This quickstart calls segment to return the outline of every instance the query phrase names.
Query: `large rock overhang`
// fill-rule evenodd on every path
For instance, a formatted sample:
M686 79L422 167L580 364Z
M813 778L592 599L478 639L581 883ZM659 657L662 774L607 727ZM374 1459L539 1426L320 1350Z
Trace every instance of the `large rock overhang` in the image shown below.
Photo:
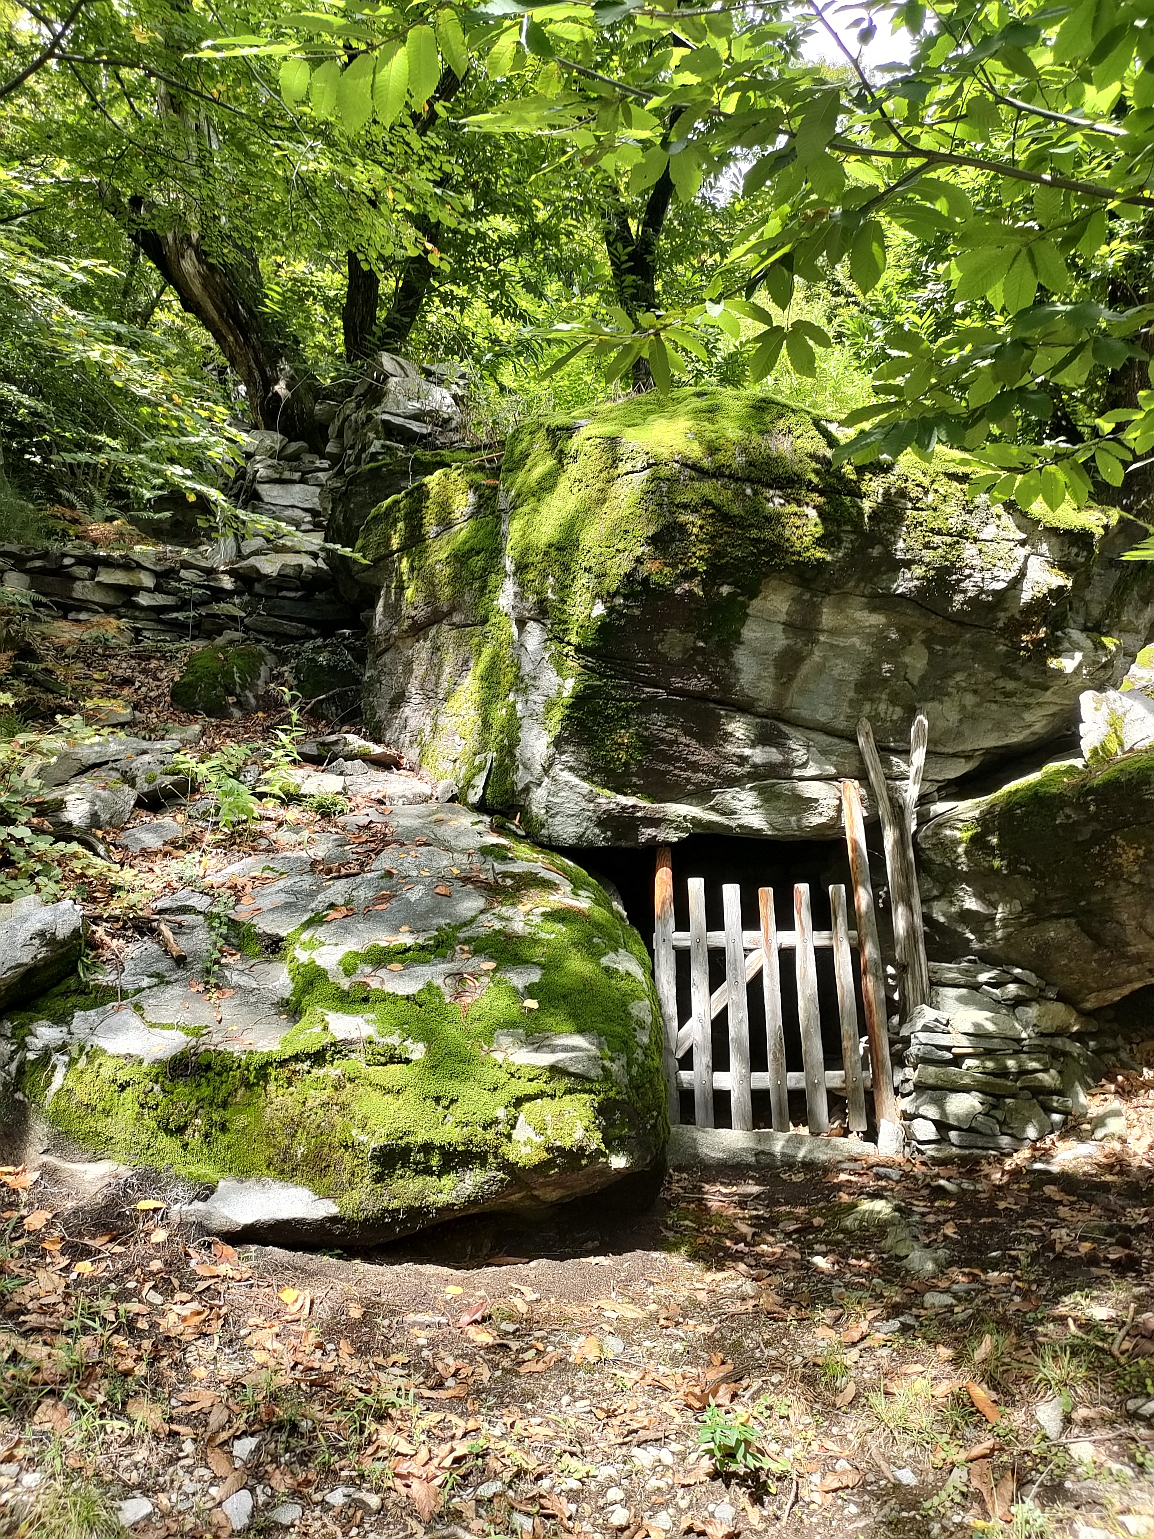
M1112 560L1135 536L1100 510L1065 510L1036 519L971 498L961 475L915 463L871 468L833 467L833 436L808 414L759 393L710 388L620 402L584 422L554 420L520 427L508 444L498 485L490 466L447 468L375 508L360 538L368 578L379 590L366 684L366 713L377 728L477 805L515 815L536 839L572 847L662 843L697 831L783 839L832 837L840 830L840 777L865 778L854 731L859 716L871 719L888 773L902 774L910 724L919 707L931 718L927 792L1057 739L1071 727L1081 690L1115 684L1154 628L1154 574Z

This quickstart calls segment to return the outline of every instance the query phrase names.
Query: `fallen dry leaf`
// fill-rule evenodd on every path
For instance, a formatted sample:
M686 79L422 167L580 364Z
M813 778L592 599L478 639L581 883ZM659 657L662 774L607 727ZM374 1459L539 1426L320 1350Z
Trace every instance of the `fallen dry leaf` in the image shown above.
M125 1404L125 1409L129 1416L146 1427L158 1436L165 1436L168 1432L168 1425L160 1408L143 1396L129 1398Z
M854 1488L862 1482L863 1476L860 1470L852 1468L844 1471L829 1471L821 1477L818 1484L818 1490L825 1493Z
M485 1299L472 1306L461 1315L458 1321L458 1326L462 1329L484 1318L490 1308L490 1301Z
M1012 1516L1007 1498L1013 1494L1013 1475L1004 1476L997 1486L994 1485L992 1467L988 1459L980 1459L971 1463L969 1477L971 1487L981 1495L991 1519L998 1521L1009 1522Z
M35 1232L42 1230L54 1215L51 1210L37 1209L26 1217L23 1221L23 1227L26 1231Z
M438 885L433 888L434 893L445 898L451 896L451 890L448 886L442 885Z
M854 1399L857 1393L857 1387L856 1382L851 1379L847 1383L839 1393L836 1398L835 1403L838 1408L844 1408L850 1405Z
M222 1479L233 1475L235 1467L232 1459L222 1448L210 1446L206 1452L206 1463L216 1477Z
M965 1386L972 1402L976 1409L991 1423L997 1423L1001 1417L1001 1411L988 1394L979 1384L969 1380Z
M603 1356L602 1344L598 1337L591 1335L584 1338L574 1350L573 1359L575 1363L587 1362L591 1363L600 1362Z
M974 1364L977 1365L985 1361L989 1356L993 1348L993 1338L990 1333L986 1333L978 1347L974 1353L973 1360Z

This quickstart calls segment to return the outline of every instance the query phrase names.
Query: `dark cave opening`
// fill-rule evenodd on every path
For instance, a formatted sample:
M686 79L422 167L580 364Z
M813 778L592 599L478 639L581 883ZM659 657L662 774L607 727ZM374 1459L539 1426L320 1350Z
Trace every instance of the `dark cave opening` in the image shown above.
M809 885L814 930L827 932L831 925L829 887L838 883L846 888L851 930L854 926L852 885L844 840L762 840L727 836L693 835L671 846L676 929L689 928L687 881L691 876L704 879L707 924L710 929L723 928L722 885L734 883L740 886L743 928L756 931L759 924L758 889L772 888L778 929L794 929L794 885ZM653 953L655 848L561 849L562 854L604 882L620 900L629 919ZM841 1070L843 1056L832 950L819 946L816 955L823 1053L827 1070ZM788 1073L803 1070L794 951L786 948L780 952L781 995ZM755 1074L769 1068L762 987L756 979L747 989L750 1035L750 1067ZM729 1040L725 1011L712 1022L713 1071L729 1068ZM678 952L677 989L679 1023L691 1019L688 953ZM753 1090L754 1128L771 1127L769 1091ZM804 1092L790 1091L790 1124L803 1129L807 1123ZM709 950L709 980L711 991L725 981L724 954ZM731 1126L728 1091L715 1090L716 1125ZM829 1093L831 1122L845 1121L845 1100L832 1086ZM860 1031L864 1034L859 963L855 946L853 968ZM680 1090L681 1121L693 1123L693 1091ZM688 1054L678 1062L681 1069L691 1067Z

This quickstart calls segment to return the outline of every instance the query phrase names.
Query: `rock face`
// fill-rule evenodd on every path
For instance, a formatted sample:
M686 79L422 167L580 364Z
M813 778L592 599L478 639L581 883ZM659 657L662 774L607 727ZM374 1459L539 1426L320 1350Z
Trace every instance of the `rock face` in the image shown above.
M974 951L989 960L1026 967L1056 985L1062 998L1084 1011L1103 1007L1154 981L1154 749L1146 749L1094 768L1071 763L1052 766L988 796L965 802L930 821L918 836L922 893L932 954L946 957Z
M185 1210L219 1233L342 1243L379 1239L461 1213L553 1202L598 1189L656 1162L667 1136L658 1015L646 949L593 880L575 867L494 831L485 818L455 804L394 807L391 842L357 874L327 879L305 852L247 860L229 872L258 882L252 905L232 912L232 947L221 956L205 913L213 898L191 890L158 904L189 960L183 967L150 940L130 952L118 999L31 1024L24 1043L23 1088L51 1126L88 1153L167 1169L207 1188ZM347 872L357 846L334 847L324 857ZM214 955L209 988L193 987Z
M553 421L519 428L507 444L498 487L491 465L450 465L376 506L360 533L361 579L379 589L366 682L367 716L382 735L483 807L521 811L526 829L553 844L656 843L697 830L780 837L827 836L839 827L838 776L864 774L853 734L858 715L870 716L882 750L903 748L916 707L926 706L932 723L929 787L1068 731L1082 690L1114 686L1154 625L1154 574L1125 572L1102 558L1131 538L1094 512L1053 527L969 500L961 481L914 466L873 472L831 468L831 439L811 417L755 393L706 388L613 405L587 422Z
M28 896L0 906L0 1009L8 1008L31 998L53 986L73 967L80 953L83 935L83 919L80 907L68 900L46 906L38 897Z

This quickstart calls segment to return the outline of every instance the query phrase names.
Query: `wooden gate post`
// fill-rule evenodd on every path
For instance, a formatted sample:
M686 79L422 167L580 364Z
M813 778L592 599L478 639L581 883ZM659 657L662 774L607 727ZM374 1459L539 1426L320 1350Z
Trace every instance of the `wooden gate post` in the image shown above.
M925 714L919 711L911 731L911 754L906 786L891 786L885 778L870 722L863 718L857 724L857 737L881 820L893 918L895 953L898 967L900 1014L904 1022L916 1007L929 1001L929 979L920 894L914 855L913 834L928 741L928 723Z
M874 1104L879 1127L879 1144L883 1137L883 1124L889 1123L896 1130L900 1119L894 1088L888 1038L883 970L869 869L860 788L856 781L847 779L841 782L843 812L856 911L865 1021L870 1050Z
M678 1032L678 1022L675 955L673 943L674 925L674 906L671 849L665 845L657 850L655 887L654 974L663 1027L663 1070L667 1086L668 1112L671 1126L680 1122L680 1099L677 1081L676 1043Z

